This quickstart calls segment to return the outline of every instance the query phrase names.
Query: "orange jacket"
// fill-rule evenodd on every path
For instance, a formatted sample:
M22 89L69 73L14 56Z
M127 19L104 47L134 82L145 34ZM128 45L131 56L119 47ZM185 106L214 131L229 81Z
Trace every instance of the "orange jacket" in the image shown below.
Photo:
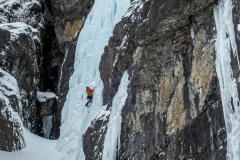
M86 89L87 95L92 95L94 90L95 89L88 88Z

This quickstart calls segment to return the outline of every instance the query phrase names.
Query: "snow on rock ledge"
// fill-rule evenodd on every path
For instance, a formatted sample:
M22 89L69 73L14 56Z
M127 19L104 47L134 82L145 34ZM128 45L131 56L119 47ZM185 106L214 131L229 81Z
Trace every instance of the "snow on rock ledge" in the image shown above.
M22 149L25 145L24 143L22 126L21 119L22 108L21 107L19 88L18 89L17 81L9 74L1 69L0 70L0 112L1 110L0 119L0 150L9 151L14 151Z
M1 14L0 19L0 23L4 23L21 22L25 22L25 23L37 28L38 26L38 28L42 27L41 22L40 24L41 20L42 16L41 17L42 8L40 3L39 0L4 0L0 1L0 10Z
M57 102L56 99L57 99L55 94L51 92L37 92L37 97L38 102L37 104L39 109L40 107L40 116L49 116L53 114L53 111L56 106L57 106Z
M27 35L29 34L33 36L33 39L38 40L40 43L40 41L38 37L40 36L39 34L39 30L32 27L23 22L15 22L17 23L12 23L0 24L0 30L2 30L9 31L11 36L10 35L10 40L12 40L12 41L18 38L21 34L25 34Z
M50 99L55 98L56 98L56 97L55 93L51 92L39 92L38 90L37 94L37 98L39 102L45 102Z

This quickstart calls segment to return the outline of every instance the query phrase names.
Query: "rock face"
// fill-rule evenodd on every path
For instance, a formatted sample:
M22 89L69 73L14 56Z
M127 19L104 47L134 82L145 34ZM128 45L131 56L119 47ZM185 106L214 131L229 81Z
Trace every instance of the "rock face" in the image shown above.
M46 114L41 112L41 107L36 106L37 96L37 90L54 92L56 91L58 76L58 71L60 67L63 56L62 52L59 51L58 43L56 37L54 25L54 20L52 16L52 5L50 1L28 0L21 0L19 1L4 1L0 2L0 12L2 13L0 17L0 36L1 34L0 43L0 67L15 77L19 85L23 109L24 125L36 134L42 135L42 125L41 114ZM55 101L51 112L55 111L57 107L57 103Z
M42 12L44 21L43 26L44 29L42 33L42 58L41 60L42 64L41 69L41 73L40 86L39 84L40 91L46 92L47 91L56 92L57 83L58 77L58 73L61 63L63 57L63 53L61 52L60 52L58 44L56 37L54 26L54 20L53 16L51 12L51 8L47 5L47 1L43 1L45 2L42 5L43 10Z
M64 52L66 48L65 48L64 44L67 44L72 41L72 40L76 35L77 32L83 27L85 19L85 17L89 11L94 1L95 0L53 0L52 5L52 11L55 18L55 29L58 41L61 47L62 52L63 50Z
M237 45L237 47L238 51L240 51L240 24L239 26L240 19L240 15L238 11L239 11L240 7L240 2L236 0L233 0L233 17L234 29L236 37L235 37ZM238 65L237 58L233 58L231 59L232 61L233 66L232 64L232 66L234 74L234 76L237 80L238 79L240 72ZM238 89L240 92L240 86L238 82ZM238 56L240 56L239 52L238 52Z
M216 34L213 13L213 8L215 5L215 0L194 1L152 0L136 5L133 4L130 13L130 17L124 19L115 27L114 36L110 38L109 44L106 48L100 64L100 71L104 86L103 98L104 104L110 103L118 88L123 73L127 70L130 76L129 94L122 112L122 120L121 143L120 150L117 159L219 159L226 159L226 134L218 83L215 67L215 60L214 41ZM87 145L84 151L88 159L92 159L91 155L95 150L95 155L101 155L102 149L94 150L94 144L98 139L95 133L101 132L103 127L98 130L101 121L97 121L91 126L96 126L95 130L87 129L87 137L83 137Z
M20 94L16 79L15 79L9 74L1 69L0 70L0 113L1 111L0 118L0 150L9 151L14 151L22 149L25 145L23 137L22 122L22 110Z
M59 71L63 58L64 54L59 49L59 45L56 36L54 24L54 19L52 11L52 5L51 1L43 1L43 5L42 3L43 8L44 30L42 38L43 47L42 52L42 65L40 79L40 86L39 84L40 91L45 92L52 92L56 93L58 84L57 83L59 75ZM45 114L50 111L52 115L55 115L58 107L57 108L57 103L53 102L55 103L51 103L50 108L47 107L44 114ZM39 130L42 134L42 114L43 108L41 107L37 109L39 110L38 115L41 117L41 121L39 121ZM54 129L53 134L55 134L55 130ZM40 107L42 105L38 103ZM54 139L56 138L54 137L50 137ZM46 106L50 105L48 104L48 102ZM54 121L50 121L53 122L54 124Z
M19 150L24 146L24 142L22 134L22 124L32 132L37 134L37 128L39 120L39 116L37 115L36 96L40 79L40 75L42 63L42 41L41 37L43 32L42 6L39 0L31 0L9 1L4 0L0 2L0 10L1 14L0 19L0 68L12 76L12 79L16 78L16 84L14 80L14 85L19 87L19 92L13 93L11 86L2 86L9 90L10 95L2 94L6 97L2 100L1 111L2 109L1 120L1 139L0 137L1 150L12 151Z
M23 109L24 125L32 131L35 132L36 122L37 121L36 114L36 106L35 104L37 87L39 80L39 67L38 61L40 52L39 47L41 46L39 40L33 37L38 37L39 32L30 26L22 22L17 23L9 23L0 25L0 35L4 36L4 40L1 44L0 67L4 70L10 73L18 82L21 94L21 98Z

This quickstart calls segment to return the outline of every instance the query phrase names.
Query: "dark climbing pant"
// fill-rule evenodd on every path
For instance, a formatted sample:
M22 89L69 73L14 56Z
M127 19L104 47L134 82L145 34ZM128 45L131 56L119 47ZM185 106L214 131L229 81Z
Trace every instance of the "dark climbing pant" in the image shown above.
M87 105L91 102L92 102L93 95L92 97L92 95L88 95L87 98L88 100L86 104L84 105L88 107L90 107Z

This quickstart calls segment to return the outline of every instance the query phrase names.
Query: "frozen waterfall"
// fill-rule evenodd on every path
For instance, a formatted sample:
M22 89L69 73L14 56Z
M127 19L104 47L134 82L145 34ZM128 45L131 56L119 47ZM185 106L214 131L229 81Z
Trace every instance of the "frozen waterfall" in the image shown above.
M108 44L108 40L112 34L114 26L119 22L124 14L127 10L130 4L130 0L95 0L94 5L85 22L84 26L81 31L78 40L75 58L74 68L74 72L70 79L69 86L69 91L67 95L67 98L62 111L62 119L61 134L57 145L58 149L64 152L65 154L64 160L81 160L85 159L82 143L82 136L90 125L92 120L100 113L104 110L102 102L102 96L103 84L100 78L99 68L99 64L101 56L104 51L104 47ZM85 86L95 87L95 91L93 101L89 108L85 107L86 99Z
M239 62L237 52L237 47L235 39L234 25L232 19L232 0L220 0L219 5L215 8L214 12L215 20L217 31L217 38L215 46L216 48L216 68L220 86L222 103L226 127L227 135L227 159L232 160L240 160L240 139L239 141L240 133L240 110L238 94L236 80L233 76L233 71L231 65L231 55L233 52L233 57L237 59L239 66Z

